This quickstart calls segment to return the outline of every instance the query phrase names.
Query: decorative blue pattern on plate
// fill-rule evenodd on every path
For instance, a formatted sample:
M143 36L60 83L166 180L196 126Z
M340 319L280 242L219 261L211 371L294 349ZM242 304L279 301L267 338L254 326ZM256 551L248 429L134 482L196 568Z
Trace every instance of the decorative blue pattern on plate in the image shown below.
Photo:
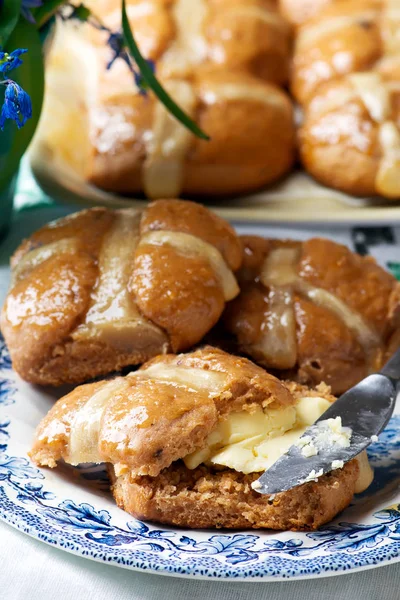
M395 415L377 443L371 446L369 454L375 470L374 484L330 525L317 532L308 533L278 532L238 532L230 533L176 529L165 527L161 529L134 519L116 507L109 493L104 470L99 467L73 469L63 466L55 471L37 469L26 457L36 424L54 402L54 397L25 383L13 372L5 345L0 340L0 518L28 534L67 551L89 558L127 568L145 570L166 574L242 580L273 580L343 573L347 571L376 566L400 560L400 430L400 414Z

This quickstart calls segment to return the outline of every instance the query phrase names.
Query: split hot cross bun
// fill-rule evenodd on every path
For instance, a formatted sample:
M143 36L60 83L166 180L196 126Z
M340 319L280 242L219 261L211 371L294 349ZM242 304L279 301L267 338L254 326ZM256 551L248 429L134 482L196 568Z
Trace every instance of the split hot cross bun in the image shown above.
M289 26L279 14L274 2L266 0L173 0L130 0L127 4L128 14L139 45L145 56L155 62L157 75L170 94L210 137L210 141L199 140L179 124L150 92L146 95L140 94L132 80L132 75L123 61L116 61L110 70L105 69L112 55L107 45L107 34L84 27L75 34L72 44L60 29L48 67L48 108L43 119L42 140L56 155L61 153L90 182L103 189L125 193L144 193L151 198L177 197L181 194L210 195L238 193L254 189L276 180L288 171L294 159L294 133L292 104L285 91L276 86L286 82L288 75L290 40ZM93 2L93 9L112 29L118 27L120 16L120 1ZM79 64L80 100L65 101L71 94L62 90L60 77ZM70 74L67 89L75 79Z
M330 385L335 394L345 391L364 377L380 368L398 345L400 340L400 284L388 273L378 266L372 257L362 257L353 253L346 247L325 239L311 239L305 242L270 240L249 236L244 238L244 262L238 276L242 293L228 305L225 316L225 323L230 332L236 335L241 350L266 367L284 373L302 383L314 385L322 381Z
M354 493L368 486L373 476L366 459L353 460L340 469L274 497L261 495L251 488L252 482L334 401L326 385L313 390L291 383L285 384L244 358L235 357L213 347L205 347L193 353L158 357L126 376L79 387L56 403L39 425L30 456L40 466L56 467L60 460L75 465L88 462L108 463L114 483L113 492L118 505L140 519L197 528L236 528L315 529L332 518L350 503Z
M239 268L242 258L241 243L230 225L198 204L176 200L161 200L151 204L142 212L131 210L90 209L51 223L25 240L12 257L12 284L2 311L1 328L9 348L14 368L27 381L44 385L76 383L117 370L125 366L142 363L150 357L169 351L183 350L200 341L219 318L227 300L232 299L239 291L233 272Z

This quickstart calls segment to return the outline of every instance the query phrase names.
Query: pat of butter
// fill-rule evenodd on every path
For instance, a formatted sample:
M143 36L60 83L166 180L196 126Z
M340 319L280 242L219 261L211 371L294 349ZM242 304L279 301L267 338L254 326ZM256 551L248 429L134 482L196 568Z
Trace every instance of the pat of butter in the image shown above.
M210 460L211 464L226 465L235 470L246 473L258 472L264 470L265 457L261 456L257 456L255 450L263 439L262 434L238 443L229 445L224 448L212 456Z
M331 405L329 401L321 397L302 397L296 405L297 421L298 424L304 425L308 426L313 424Z
M208 437L205 448L196 451L184 458L185 465L190 469L196 468L199 464L208 462L217 465L225 466L244 473L260 472L270 467L304 432L330 405L329 401L319 397L306 397L300 399L296 405L278 409L266 408L265 413L259 405L252 413L245 412L231 413L227 418L220 422L217 429Z
M256 410L251 413L245 412L231 413L226 420L222 421L218 428L221 433L224 445L232 444L253 438L258 435L266 437L281 435L295 424L296 418L296 412L295 407L291 406L280 409L268 409L264 412L260 406L257 406Z

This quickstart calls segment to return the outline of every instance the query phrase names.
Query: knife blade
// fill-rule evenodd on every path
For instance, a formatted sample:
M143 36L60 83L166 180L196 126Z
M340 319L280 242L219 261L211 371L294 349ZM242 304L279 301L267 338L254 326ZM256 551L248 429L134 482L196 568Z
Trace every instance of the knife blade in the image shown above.
M352 459L369 446L385 427L393 414L397 396L400 391L399 381L400 375L400 347L380 372L369 376L338 398L303 434L298 441L252 484L253 489L261 494L273 494L285 491L309 481L315 480ZM340 417L343 430L343 436L336 435L334 430L337 425L337 417ZM311 456L305 456L304 451L305 445L318 452ZM347 436L348 442L344 441Z

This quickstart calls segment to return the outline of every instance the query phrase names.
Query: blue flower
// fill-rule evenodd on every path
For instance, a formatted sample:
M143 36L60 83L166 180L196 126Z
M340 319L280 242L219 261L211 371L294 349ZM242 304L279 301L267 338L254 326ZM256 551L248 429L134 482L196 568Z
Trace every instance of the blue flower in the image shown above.
M22 0L21 13L29 22L34 23L35 23L35 21L30 11L30 9L39 7L43 4L42 0Z
M16 122L18 128L21 128L32 115L32 106L30 97L17 83L9 79L0 83L6 86L4 101L0 116L0 130L4 129L5 122L8 118Z
M107 43L113 52L113 56L107 65L107 70L109 70L118 58L122 59L128 66L134 78L136 84L141 94L146 94L146 83L143 79L142 74L134 69L132 62L125 48L123 36L121 32L110 32ZM153 72L155 71L155 63L150 60L147 61Z
M118 32L110 32L109 37L107 43L113 52L113 56L107 65L107 70L111 68L117 58L122 58L127 64L132 71L132 66L128 55L126 52L122 33Z
M23 54L29 50L25 49L19 48L10 53L11 54L4 52L0 51L0 73L5 74L23 64L23 61L19 57Z

